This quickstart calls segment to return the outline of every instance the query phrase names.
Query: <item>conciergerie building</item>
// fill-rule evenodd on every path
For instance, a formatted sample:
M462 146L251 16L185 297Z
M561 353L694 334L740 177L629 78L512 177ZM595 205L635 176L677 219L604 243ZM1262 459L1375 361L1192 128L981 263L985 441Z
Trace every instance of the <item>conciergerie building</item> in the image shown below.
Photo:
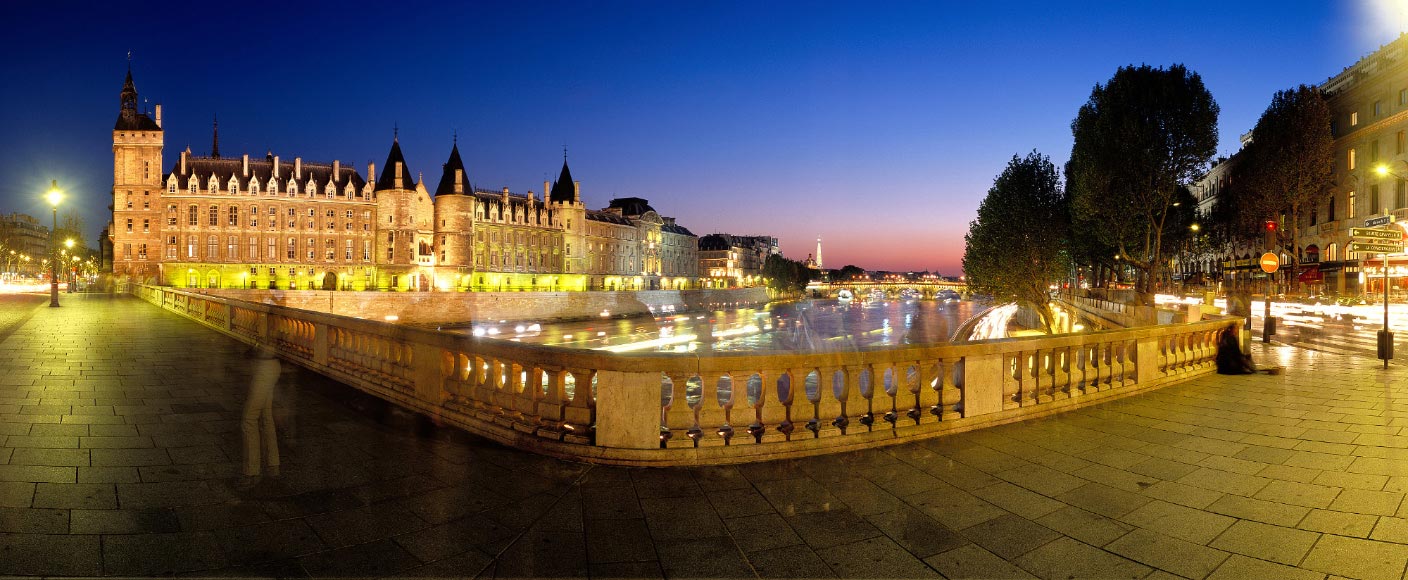
M372 162L361 175L355 167L276 156L220 156L217 124L209 156L194 156L188 147L164 170L164 137L160 104L152 115L140 110L130 68L120 95L120 113L113 131L114 178L112 222L108 228L113 250L113 273L116 278L182 287L219 288L382 290L621 290L694 288L699 284L698 238L691 232L655 211L644 198L619 198L600 211L587 209L565 159L557 181L543 183L543 195L473 187L454 142L434 191L411 172L395 136L380 175Z

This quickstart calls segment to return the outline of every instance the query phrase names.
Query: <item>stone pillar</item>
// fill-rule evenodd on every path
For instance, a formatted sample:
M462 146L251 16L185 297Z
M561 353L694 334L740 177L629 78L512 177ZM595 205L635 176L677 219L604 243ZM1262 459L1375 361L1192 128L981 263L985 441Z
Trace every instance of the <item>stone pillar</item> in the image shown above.
M660 382L658 373L626 373L615 371L599 371L597 375L597 414L596 445L604 447L639 449L659 449L660 421Z
M1003 388L1004 380L1003 356L999 354L969 356L964 359L962 384L964 417L972 417L1002 411L1004 405Z
M329 360L329 329L326 323L313 323L314 330L313 337L313 361L318 364L323 365L327 365Z
M414 381L414 387L417 398L423 402L438 406L441 402L442 381L446 373L442 372L444 354L440 349L433 346L421 343L412 343L412 370ZM320 341L315 338L315 360L317 357L318 345L322 344L323 353L326 357L326 339ZM315 325L315 337L319 335L326 336L326 325Z
M1158 376L1158 348L1157 339L1150 337L1137 339L1137 343L1134 363L1136 371L1137 385L1150 385ZM1126 354L1126 366L1130 363Z

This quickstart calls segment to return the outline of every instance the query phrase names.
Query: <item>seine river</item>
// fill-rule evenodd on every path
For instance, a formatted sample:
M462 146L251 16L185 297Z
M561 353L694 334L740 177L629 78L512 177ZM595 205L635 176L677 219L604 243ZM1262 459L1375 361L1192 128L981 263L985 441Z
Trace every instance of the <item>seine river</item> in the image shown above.
M912 300L867 301L810 300L776 303L753 308L632 318L544 324L529 322L477 323L468 328L444 328L453 331L527 343L621 352L722 352L755 351L819 352L856 350L875 347L946 342L955 329L984 308L985 304L968 301Z

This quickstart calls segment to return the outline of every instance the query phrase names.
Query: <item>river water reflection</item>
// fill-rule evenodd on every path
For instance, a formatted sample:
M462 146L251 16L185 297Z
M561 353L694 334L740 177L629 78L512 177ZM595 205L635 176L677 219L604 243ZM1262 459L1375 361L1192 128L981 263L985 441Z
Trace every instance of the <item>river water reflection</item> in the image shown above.
M676 352L680 353L757 351L830 352L909 344L946 343L954 330L986 305L959 300L892 300L868 301L809 300L773 303L758 307L700 313L659 315L652 317L541 324L528 321L477 323L468 328L444 328L452 331L528 343L617 352Z

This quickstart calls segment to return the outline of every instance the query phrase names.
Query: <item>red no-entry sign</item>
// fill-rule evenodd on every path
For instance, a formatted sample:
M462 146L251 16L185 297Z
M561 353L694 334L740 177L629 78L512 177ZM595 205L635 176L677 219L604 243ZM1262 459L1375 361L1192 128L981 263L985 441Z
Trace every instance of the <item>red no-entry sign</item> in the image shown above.
M1276 254L1270 252L1266 252L1260 258L1260 266L1263 271L1269 274L1274 273L1279 269L1279 260Z

